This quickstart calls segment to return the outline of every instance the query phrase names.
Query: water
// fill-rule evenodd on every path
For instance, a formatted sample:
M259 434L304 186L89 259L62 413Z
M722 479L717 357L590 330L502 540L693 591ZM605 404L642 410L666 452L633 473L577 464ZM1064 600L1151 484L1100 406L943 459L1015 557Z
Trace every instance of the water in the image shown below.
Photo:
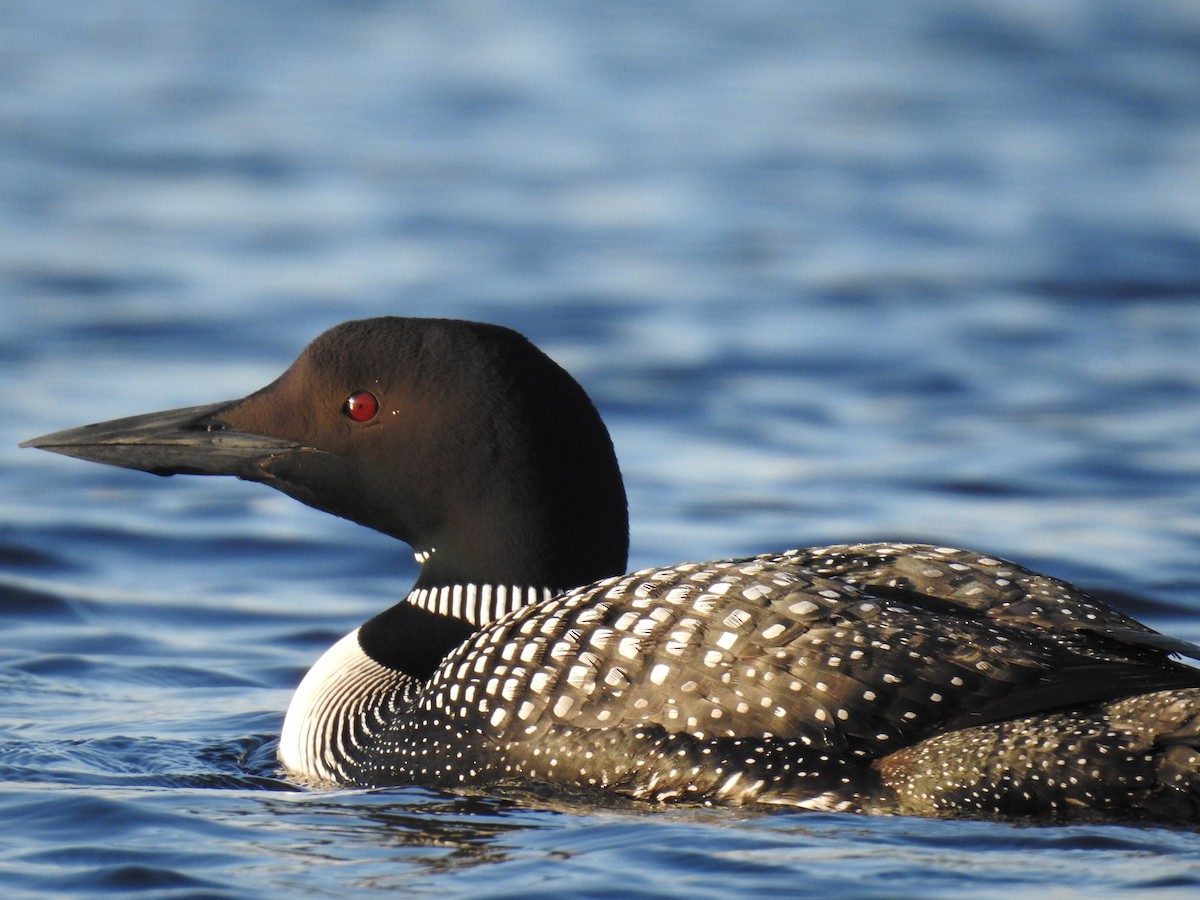
M414 574L406 548L259 487L213 479L160 479L15 449L20 439L88 421L239 396L273 378L312 336L344 318L390 313L478 318L521 328L582 380L609 420L630 488L634 567L850 539L918 538L989 550L1119 596L1122 607L1181 638L1200 637L1200 8L1191 2L721 3L169 3L47 4L13 0L0 15L0 684L0 864L6 896L334 896L379 894L723 897L767 892L883 896L1195 894L1200 876L1194 830L1119 826L1055 827L574 803L520 795L457 796L416 789L305 793L275 776L273 746L292 687L325 646L400 595Z

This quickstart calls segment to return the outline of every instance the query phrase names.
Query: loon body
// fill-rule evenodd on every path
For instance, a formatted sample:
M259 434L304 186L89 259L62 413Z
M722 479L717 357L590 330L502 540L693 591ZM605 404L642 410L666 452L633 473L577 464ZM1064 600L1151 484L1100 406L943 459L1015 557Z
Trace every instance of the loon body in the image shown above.
M1153 631L1065 583L993 557L953 548L891 543L831 546L623 574L629 547L624 489L608 433L582 387L519 334L496 326L450 320L382 318L341 324L315 340L278 380L244 399L117 420L47 435L22 445L159 474L227 474L270 485L314 507L357 521L411 544L422 570L408 596L334 644L305 676L288 710L280 740L280 763L293 777L312 784L467 786L516 782L608 791L638 798L930 815L1200 819L1200 671L1171 659L1200 649Z

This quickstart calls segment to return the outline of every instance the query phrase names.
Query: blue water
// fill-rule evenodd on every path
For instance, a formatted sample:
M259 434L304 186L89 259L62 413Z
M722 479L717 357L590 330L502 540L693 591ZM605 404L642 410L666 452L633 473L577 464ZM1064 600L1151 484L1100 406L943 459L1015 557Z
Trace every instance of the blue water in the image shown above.
M581 805L517 795L458 796L421 790L306 792L276 777L272 752L292 687L325 646L404 592L415 570L406 548L259 487L218 479L159 479L15 448L18 440L88 421L239 396L271 380L316 333L343 319L378 314L442 315L497 321L523 330L581 379L609 421L630 489L634 567L852 539L918 538L988 550L1116 595L1124 608L1164 631L1200 641L1200 9L1191 1L626 3L140 2L61 4L9 0L0 12L0 858L5 897L462 895L489 897L817 895L920 896L1194 896L1200 884L1195 830L1120 826L1040 827L817 814Z

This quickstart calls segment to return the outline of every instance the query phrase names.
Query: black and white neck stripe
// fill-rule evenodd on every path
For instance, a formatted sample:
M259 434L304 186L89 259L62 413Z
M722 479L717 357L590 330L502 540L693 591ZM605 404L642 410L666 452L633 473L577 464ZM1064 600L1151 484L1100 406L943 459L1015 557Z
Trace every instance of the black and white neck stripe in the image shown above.
M426 611L449 617L481 627L521 607L546 600L555 595L555 591L545 588L499 585L456 584L431 588L414 589L407 597L408 603Z

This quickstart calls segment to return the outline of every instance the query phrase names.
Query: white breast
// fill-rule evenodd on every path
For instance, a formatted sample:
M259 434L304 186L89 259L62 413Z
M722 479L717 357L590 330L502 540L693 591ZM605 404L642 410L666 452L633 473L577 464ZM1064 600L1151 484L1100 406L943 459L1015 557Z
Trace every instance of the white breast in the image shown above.
M344 783L350 779L346 762L363 750L397 710L405 687L411 683L411 677L379 664L362 651L356 629L328 649L306 674L296 691L288 708L279 742L278 759L290 776L315 784Z

